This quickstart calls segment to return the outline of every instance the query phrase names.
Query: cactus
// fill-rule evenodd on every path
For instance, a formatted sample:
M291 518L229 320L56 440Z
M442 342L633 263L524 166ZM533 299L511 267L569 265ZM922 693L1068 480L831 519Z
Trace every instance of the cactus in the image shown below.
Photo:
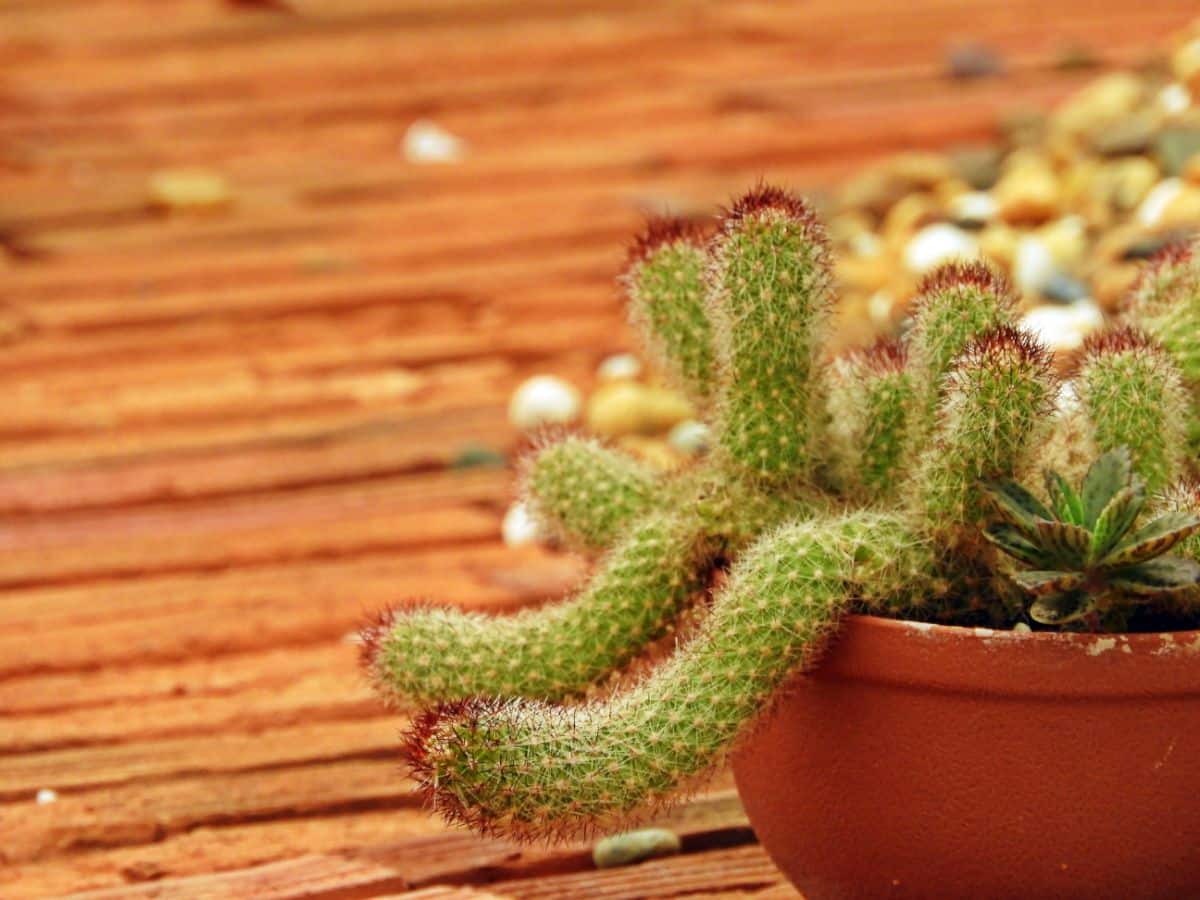
M425 606L388 613L364 633L366 665L385 697L428 704L410 728L404 751L429 802L449 818L521 839L568 836L626 824L700 779L738 746L790 676L814 666L843 614L856 611L954 622L1009 621L1019 614L1002 554L1016 547L1048 564L1092 600L1114 586L1095 575L1150 576L1140 539L1123 530L1103 555L1081 580L1062 573L1091 563L1034 543L1021 516L1063 509L1062 479L1052 482L1058 504L1010 487L1065 449L1049 439L1049 430L1069 419L1071 441L1088 450L1128 445L1130 477L1174 489L1163 496L1178 554L1194 560L1200 540L1181 525L1200 502L1200 491L1175 481L1189 469L1180 434L1197 407L1186 340L1165 325L1196 306L1191 292L1164 288L1143 301L1154 340L1126 327L1089 343L1078 365L1075 408L1053 412L1059 392L1047 350L1013 327L1012 295L1002 278L983 264L947 265L927 277L905 338L831 361L822 354L831 302L829 254L820 224L804 202L776 188L760 187L731 205L707 245L690 226L657 222L635 244L624 277L644 340L660 363L707 404L715 450L686 469L654 479L620 455L579 437L548 445L531 461L525 484L534 510L574 548L607 549L584 588L565 602L498 619ZM697 629L665 662L599 696L589 691L626 666L708 592L712 600ZM997 478L1021 501L1001 541L983 532ZM1099 535L1109 502L1094 485L1082 501L1097 517L1033 528L1073 535L1087 523Z

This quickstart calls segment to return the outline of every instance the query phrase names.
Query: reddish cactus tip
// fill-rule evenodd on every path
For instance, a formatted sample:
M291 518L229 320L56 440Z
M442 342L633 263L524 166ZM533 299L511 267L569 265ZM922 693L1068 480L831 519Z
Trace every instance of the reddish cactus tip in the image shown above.
M979 337L965 348L956 363L955 368L972 367L985 367L995 363L1000 357L1008 357L1034 368L1050 371L1053 360L1053 353L1031 333L1003 324L990 330Z
M816 212L808 202L799 196L776 186L761 183L753 189L740 197L724 212L723 219L726 223L735 222L766 212L777 212L794 219L823 237L824 231Z
M880 375L894 374L903 371L907 364L908 354L906 346L896 338L884 336L871 345L850 350L843 357L849 364L864 371Z
M917 297L924 297L948 290L967 287L987 292L1012 301L1013 293L1009 281L1001 271L981 259L970 261L953 261L939 266L923 277L917 288Z
M1090 334L1085 340L1078 352L1078 358L1084 360L1100 355L1106 355L1134 351L1162 351L1161 346L1148 333L1137 327L1130 324L1106 329Z
M643 230L635 237L628 250L626 268L630 268L652 256L659 248L670 244L685 243L701 248L705 246L708 236L708 229L698 223L678 217L661 217L650 219Z
M1192 259L1195 251L1195 241L1185 238L1181 238L1169 242L1155 253L1148 262L1148 268L1155 269L1173 265L1185 264Z
M397 607L389 606L378 611L358 629L359 651L359 660L362 667L369 672L373 672L375 662L378 656L383 641L393 628L397 615Z

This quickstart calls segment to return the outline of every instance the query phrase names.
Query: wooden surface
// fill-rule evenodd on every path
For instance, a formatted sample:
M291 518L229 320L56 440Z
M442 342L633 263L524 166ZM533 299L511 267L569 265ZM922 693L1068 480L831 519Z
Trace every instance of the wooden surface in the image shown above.
M501 546L497 524L510 495L510 472L446 467L469 446L515 447L503 408L512 386L533 371L554 371L585 383L599 357L630 345L612 283L625 239L649 209L707 210L760 175L811 190L885 152L987 139L998 111L1057 99L1094 74L1052 68L1065 45L1086 45L1110 65L1136 63L1195 11L1192 2L1102 0L728 3L567 0L350 0L281 4L200 0L10 0L0 3L0 707L0 896L195 897L498 897L795 897L754 842L726 781L676 815L684 856L598 874L584 848L522 850L447 830L415 806L394 751L402 720L379 707L359 677L350 632L374 608L416 594L493 611L559 595L580 571L578 562ZM224 211L170 214L147 204L149 174L176 166L204 167L228 178L233 199ZM983 38L1006 57L1006 77L956 84L942 74L948 41ZM413 164L401 152L408 125L427 117L467 142L466 158L454 164Z

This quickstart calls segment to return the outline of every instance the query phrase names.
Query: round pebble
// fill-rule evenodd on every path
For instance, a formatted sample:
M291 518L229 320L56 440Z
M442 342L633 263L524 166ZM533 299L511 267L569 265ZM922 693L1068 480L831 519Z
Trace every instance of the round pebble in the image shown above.
M1168 115L1178 115L1188 110L1191 104L1191 94L1186 86L1177 82L1169 84L1162 88L1156 98L1160 109Z
M648 828L605 837L596 843L593 849L593 862L597 868L608 868L628 865L649 859L678 853L681 849L681 842L679 836L669 830L658 828Z
M1023 622L1017 622L1012 629L1012 633L1032 633L1031 627L1027 624Z
M1016 286L1023 294L1032 295L1041 293L1045 285L1060 272L1052 254L1046 243L1036 236L1026 235L1019 240L1016 249L1013 266L1013 280Z
M978 255L978 244L973 237L955 226L943 222L924 227L914 235L904 250L904 262L910 272L918 275L927 272L941 264L955 259L972 258Z
M502 522L502 539L507 546L513 547L537 543L541 540L540 531L536 522L530 515L528 510L524 503L518 502L511 505L506 513Z
M581 402L580 394L575 387L558 377L549 375L537 375L527 380L518 387L512 396L509 406L509 419L514 426L523 431L529 431L544 425L568 424L576 420L580 414Z
M1038 306L1026 313L1020 323L1022 328L1032 333L1054 351L1070 351L1078 348L1089 334L1104 323L1103 315L1097 307L1088 300L1066 306L1048 305Z
M950 203L950 215L960 227L973 228L979 228L991 221L996 217L998 210L997 204L993 196L985 191L969 191L956 196Z
M430 120L420 119L411 124L406 131L403 140L403 153L407 161L420 164L439 163L452 163L460 160L466 155L466 144L459 138Z
M711 446L711 430L705 423L690 419L679 423L672 428L667 437L668 444L677 451L686 455L697 456L707 452Z
M626 353L607 356L597 367L597 375L600 379L608 381L631 380L637 379L642 374L642 363L636 356Z
M50 804L56 802L58 798L57 792L51 789L44 788L37 791L35 799L37 804L42 805Z
M1136 213L1137 221L1148 227L1154 227L1161 221L1167 208L1183 189L1183 182L1178 178L1172 177L1159 182L1144 198Z

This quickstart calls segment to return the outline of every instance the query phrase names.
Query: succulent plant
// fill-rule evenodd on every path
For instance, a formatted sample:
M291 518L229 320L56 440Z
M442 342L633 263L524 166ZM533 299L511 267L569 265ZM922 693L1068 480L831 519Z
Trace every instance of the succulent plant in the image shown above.
M1042 624L1061 625L1093 616L1102 618L1120 610L1121 605L1141 602L1191 590L1200 582L1200 562L1167 553L1200 529L1200 515L1180 510L1167 512L1134 529L1146 501L1145 481L1133 472L1129 450L1120 448L1101 455L1089 469L1078 492L1054 470L1045 471L1048 506L1014 480L997 481L986 490L1001 518L984 529L985 536L1006 554L1030 567L1013 575L1013 582L1035 598L1029 610L1031 618Z
M527 500L547 531L599 558L587 584L564 602L498 618L417 604L386 612L363 631L363 662L382 694L397 705L422 705L404 744L413 773L432 806L449 818L521 839L567 836L625 824L704 778L747 736L789 678L814 666L844 613L859 611L948 622L1012 624L1012 592L993 541L999 535L1101 605L1112 590L1153 578L1162 561L1144 556L1146 543L1180 538L1200 493L1178 482L1194 468L1183 424L1196 419L1199 378L1187 317L1200 307L1193 280L1154 275L1128 314L1129 326L1087 346L1069 392L1057 382L1048 352L1015 326L1014 299L1004 277L983 263L948 263L923 280L905 338L834 360L823 351L833 299L831 265L822 226L805 202L777 188L758 187L731 205L712 234L677 222L653 223L635 243L622 279L650 354L707 414L715 446L690 468L658 477L591 439L568 437L544 443L524 469ZM1043 465L1064 424L1090 457L1110 451L1081 496L1053 483L1054 497L1040 499L1012 485ZM610 681L685 618L697 622L668 659L643 674ZM1138 484L1164 488L1162 532L1131 532L1123 517L1147 504ZM1100 534L1105 583L1077 577L1068 547ZM1020 522L983 534L998 489ZM1020 528L1043 529L1068 545L1037 543ZM1170 602L1200 611L1195 591ZM1195 556L1194 536L1177 547ZM1174 255L1159 266L1182 266Z

